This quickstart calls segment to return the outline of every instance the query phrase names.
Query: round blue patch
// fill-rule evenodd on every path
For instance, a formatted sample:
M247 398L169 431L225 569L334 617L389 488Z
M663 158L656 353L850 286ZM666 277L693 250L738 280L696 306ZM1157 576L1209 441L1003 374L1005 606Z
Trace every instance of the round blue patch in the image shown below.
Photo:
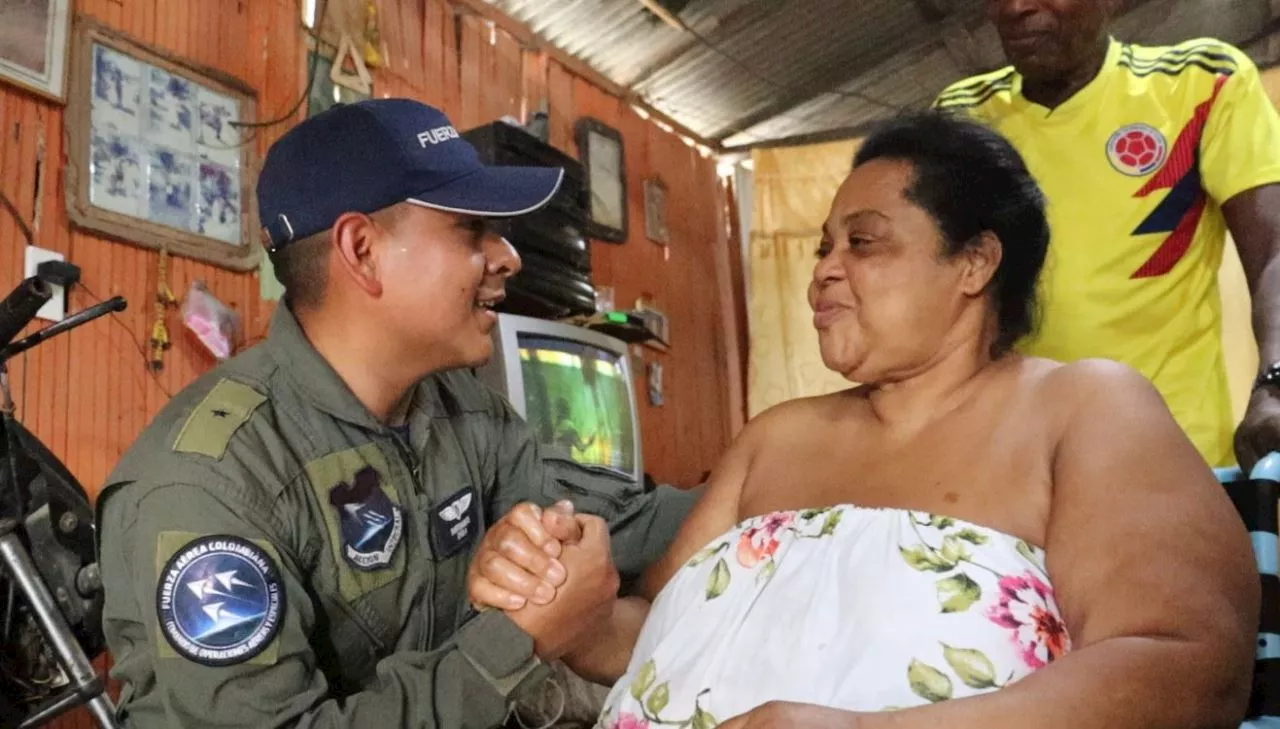
M265 650L281 627L285 595L277 566L265 550L249 540L229 535L199 537L185 545L166 563L160 574L156 602L161 632L179 655L202 665L225 666L248 660Z

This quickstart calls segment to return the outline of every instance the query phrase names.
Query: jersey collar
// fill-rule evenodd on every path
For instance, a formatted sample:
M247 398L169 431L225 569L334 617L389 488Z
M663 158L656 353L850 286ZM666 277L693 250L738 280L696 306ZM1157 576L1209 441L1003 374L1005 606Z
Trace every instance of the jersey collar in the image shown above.
M1123 44L1109 36L1107 53L1101 68L1095 77L1071 97L1056 108L1052 110L1032 102L1022 95L1023 78L1021 74L1014 72L1012 91L1014 97L1025 112L1043 121L1059 121L1072 118L1083 110L1094 108L1094 101L1104 90L1119 67Z

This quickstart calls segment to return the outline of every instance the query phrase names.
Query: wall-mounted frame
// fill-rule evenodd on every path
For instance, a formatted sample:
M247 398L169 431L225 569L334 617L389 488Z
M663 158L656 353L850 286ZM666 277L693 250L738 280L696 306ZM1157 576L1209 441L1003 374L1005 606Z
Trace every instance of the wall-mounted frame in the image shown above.
M68 38L71 21L71 0L0 0L0 81L10 83L55 102L64 103L66 99L65 83L68 60Z
M665 184L657 177L646 179L644 183L645 228L647 237L652 241L665 246L669 244L669 234L667 210L667 189Z
M252 122L255 117L255 93L247 84L220 71L193 65L84 18L76 19L65 127L67 206L71 222L81 228L149 249L165 248L171 253L239 271L253 270L261 257L253 183L258 169L251 132L244 133L230 122Z
M594 118L581 118L575 126L575 135L581 161L586 172L587 180L586 188L588 217L587 234L591 237L610 242L621 243L626 241L628 232L628 206L624 146L623 139L619 131Z

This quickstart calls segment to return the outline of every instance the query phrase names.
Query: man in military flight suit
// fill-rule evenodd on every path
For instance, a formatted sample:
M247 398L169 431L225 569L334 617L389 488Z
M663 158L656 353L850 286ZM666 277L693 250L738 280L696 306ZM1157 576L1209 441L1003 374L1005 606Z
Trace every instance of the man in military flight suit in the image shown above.
M491 352L492 307L521 263L512 248L483 225L487 218L525 214L547 203L559 187L562 170L484 167L441 112L411 100L386 99L336 107L295 127L270 148L257 186L265 246L287 291L265 342L215 369L173 398L120 461L98 501L105 633L121 688L121 724L136 727L487 727L501 723L512 701L546 678L546 662L571 650L580 626L611 607L620 576L634 575L663 551L693 499L671 488L652 492L543 450L503 398L480 385L467 368L483 363ZM466 595L469 559L498 519L571 497L579 513L569 520L581 534L550 548L559 577L554 598L517 612L474 611Z

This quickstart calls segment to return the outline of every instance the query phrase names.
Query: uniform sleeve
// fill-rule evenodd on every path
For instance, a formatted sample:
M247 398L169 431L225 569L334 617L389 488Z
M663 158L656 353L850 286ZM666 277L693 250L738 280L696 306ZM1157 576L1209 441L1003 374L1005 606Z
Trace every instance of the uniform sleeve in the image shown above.
M294 558L272 540L271 533L244 515L250 511L224 502L203 488L174 484L154 490L132 506L108 503L103 510L100 552L106 596L104 623L118 678L125 681L129 724L140 729L179 726L222 727L428 727L444 729L497 726L505 719L507 702L534 680L532 640L501 614L483 614L464 626L444 648L430 652L401 651L381 660L367 689L338 699L332 695L307 636L324 630ZM276 571L264 581L277 584L280 599L277 625L258 654L218 666L212 654L193 658L179 652L161 623L173 624L176 608L186 609L185 636L201 641L197 628L208 624L192 605L222 621L263 613L243 600L264 586L253 569L238 570L234 556L216 564L200 552L201 545L258 545ZM182 555L194 555L179 580L168 580L183 568ZM497 642L505 647L496 655L484 647Z
M566 499L573 502L578 511L599 516L609 522L614 562L624 582L633 580L664 553L697 497L697 492L662 486L646 492L641 485L604 469L585 467L572 460L568 455L539 445L528 426L501 397L495 395L495 407L501 410L495 422L499 446L495 492L490 501L490 519L497 519L519 503L529 501L545 506Z
M1220 77L1220 87L1211 103L1201 142L1201 173L1204 188L1220 205L1240 193L1262 185L1280 182L1280 116L1265 90L1256 66L1245 54L1231 49L1238 68L1230 75Z

